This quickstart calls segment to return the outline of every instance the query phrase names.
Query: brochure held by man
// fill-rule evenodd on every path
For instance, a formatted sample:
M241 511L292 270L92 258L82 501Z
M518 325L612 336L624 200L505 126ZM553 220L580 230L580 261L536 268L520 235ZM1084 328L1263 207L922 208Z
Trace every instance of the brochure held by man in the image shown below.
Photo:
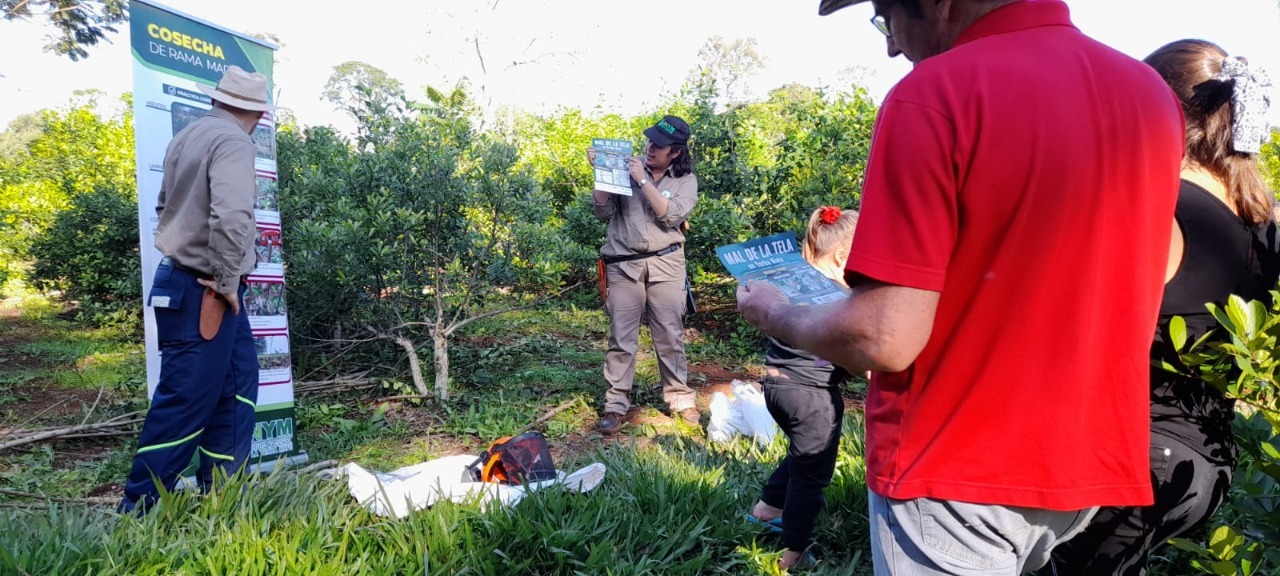
M629 165L632 149L632 144L629 140L600 138L594 138L591 143L595 151L595 159L593 165L595 177L595 189L611 193L627 196L632 196L631 179Z
M761 280L769 282L779 288L791 303L801 305L822 305L845 297L845 291L837 284L825 276L804 259L794 233L788 232L717 248L716 252L721 262L740 283L745 284L752 280Z

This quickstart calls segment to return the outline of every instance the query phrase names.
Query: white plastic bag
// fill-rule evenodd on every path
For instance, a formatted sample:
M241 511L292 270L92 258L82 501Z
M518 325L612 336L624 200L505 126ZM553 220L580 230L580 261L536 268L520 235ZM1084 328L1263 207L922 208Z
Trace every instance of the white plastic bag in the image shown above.
M738 409L741 413L745 425L742 431L743 435L752 436L761 448L768 446L778 433L779 429L772 416L767 409L763 393L750 384L735 380L731 384L730 388L735 397Z
M763 395L752 383L735 380L730 385L731 397L719 392L713 394L710 404L711 415L707 430L709 439L718 443L727 443L737 434L752 437L761 448L770 444L778 432L778 428L766 407Z
M746 424L742 417L742 413L723 392L715 392L712 396L710 403L710 418L707 428L708 438L712 441L718 443L727 443L736 435L743 432L746 428Z

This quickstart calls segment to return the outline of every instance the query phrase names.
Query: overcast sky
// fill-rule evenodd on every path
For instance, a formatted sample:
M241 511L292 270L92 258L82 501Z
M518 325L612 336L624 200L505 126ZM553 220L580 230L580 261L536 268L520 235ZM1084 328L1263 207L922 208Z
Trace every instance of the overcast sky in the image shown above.
M635 113L650 110L678 88L698 62L698 49L714 34L729 40L752 37L767 63L747 86L754 97L790 82L839 88L856 78L878 99L910 69L907 61L886 58L883 39L868 22L872 12L869 2L820 19L816 0L651 0L641 3L588 0L385 0L364 3L288 0L170 0L161 4L240 32L275 34L281 41L274 74L281 106L291 109L301 124L344 124L344 118L319 96L335 64L359 60L385 70L417 95L426 84L444 89L465 77L472 82L472 95L484 106L508 104L537 113L564 107ZM1280 8L1274 0L1067 0L1078 28L1139 59L1168 41L1189 37L1209 39L1280 76ZM94 88L113 95L131 90L131 59L126 24L111 44L90 49L90 58L77 63L41 52L50 29L42 22L0 22L0 128L20 113L65 105L76 89ZM1272 110L1273 123L1280 124L1280 102Z

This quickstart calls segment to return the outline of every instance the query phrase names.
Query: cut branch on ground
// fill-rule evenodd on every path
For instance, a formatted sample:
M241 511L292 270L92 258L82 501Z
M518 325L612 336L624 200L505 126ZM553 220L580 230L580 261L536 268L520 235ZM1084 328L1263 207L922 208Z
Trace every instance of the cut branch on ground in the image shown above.
M578 404L579 400L575 399L570 401L563 403L544 414L526 427L525 430L531 430L555 417L558 414Z
M84 497L76 498L56 497L40 494L17 491L4 489L0 489L0 495L10 496L16 498L39 500L47 502L70 504L109 505L114 505L119 502L119 498L103 497Z
M51 441L79 437L93 437L137 434L145 416L145 410L140 410L89 424L82 424L71 426L23 430L16 429L10 431L1 438L8 438L0 444L0 451L14 448L38 442Z
M380 383L377 379L365 378L371 370L366 370L362 372L339 377L327 380L303 381L294 383L294 393L300 395L316 395L336 393L347 391L377 387Z

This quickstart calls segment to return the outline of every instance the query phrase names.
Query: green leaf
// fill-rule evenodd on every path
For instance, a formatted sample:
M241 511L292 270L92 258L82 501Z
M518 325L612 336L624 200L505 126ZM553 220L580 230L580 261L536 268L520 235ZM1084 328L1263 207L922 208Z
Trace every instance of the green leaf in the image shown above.
M1269 410L1262 410L1260 412L1265 420L1269 423L1277 434L1280 434L1280 412L1276 412Z
M1217 333L1217 329L1215 328L1205 333L1200 337L1196 339L1196 343L1194 343L1190 349L1198 349L1203 347L1205 343Z
M1209 550L1194 541L1182 538L1175 538L1168 541L1171 545L1180 550L1198 555L1199 556L1208 559L1212 558Z
M1175 316L1170 319L1169 326L1170 337L1175 350L1181 352L1186 342L1187 334L1185 320L1180 316Z
M1237 576L1236 566L1232 563L1228 561L1223 560L1221 561L1215 561L1210 563L1210 566L1214 574L1218 576Z
M1216 557L1229 559L1234 556L1234 548L1245 540L1230 526L1220 526L1211 533L1209 541L1210 547Z
M1243 340L1247 340L1249 329L1252 323L1248 316L1248 309L1246 303L1239 296L1233 295L1228 298L1226 309L1226 314L1231 323L1228 327L1234 336Z
M1250 321L1248 328L1248 332L1251 338L1255 337L1262 332L1268 316L1266 307L1260 301L1253 300L1247 303L1247 316Z
M1218 322L1230 332L1234 334L1236 331L1236 325L1225 309L1219 307L1212 303L1207 303L1206 307Z
M1261 463L1256 463L1260 471L1266 474L1276 481L1280 483L1280 464L1272 462L1265 462Z

